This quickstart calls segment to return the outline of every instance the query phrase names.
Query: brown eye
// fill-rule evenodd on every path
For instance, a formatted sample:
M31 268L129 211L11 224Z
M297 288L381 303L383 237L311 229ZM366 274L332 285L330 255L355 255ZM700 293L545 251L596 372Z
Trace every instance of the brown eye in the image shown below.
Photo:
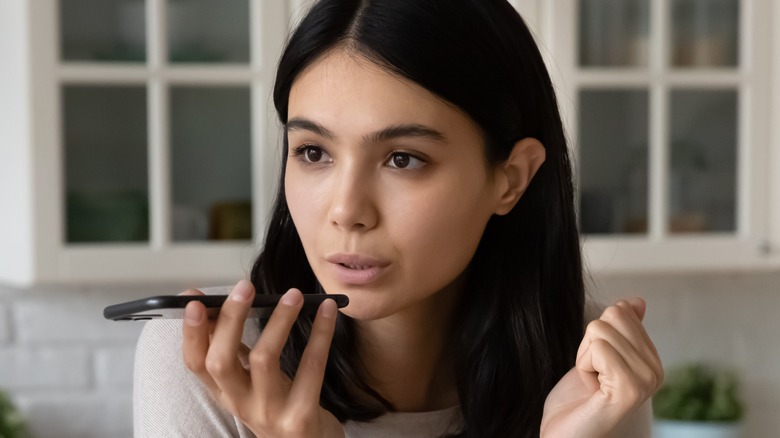
M329 154L325 150L320 147L312 145L303 145L292 149L291 154L304 164L318 164L329 163L333 161Z
M394 167L401 168L406 168L409 164L410 160L410 156L409 156L405 154L395 154L392 158L394 166Z
M321 149L312 147L308 147L310 148L306 148L305 152L304 152L306 160L310 162L319 162L322 158L323 153Z
M425 162L407 153L397 152L392 154L387 163L391 167L399 169L417 169L425 165Z

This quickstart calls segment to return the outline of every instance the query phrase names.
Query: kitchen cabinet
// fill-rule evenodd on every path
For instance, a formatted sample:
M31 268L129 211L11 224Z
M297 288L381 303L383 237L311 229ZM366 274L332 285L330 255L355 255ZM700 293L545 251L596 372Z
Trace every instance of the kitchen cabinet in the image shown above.
M0 194L4 210L0 222L0 281L23 285L46 283L150 281L233 281L246 275L260 245L278 171L279 126L268 112L276 62L287 33L288 4L283 0L232 0L224 2L197 0L4 0L0 6L0 58L3 64L0 132L4 132Z
M269 102L275 66L288 31L308 5L308 0L233 0L218 3L205 0L5 0L0 3L0 130L4 137L0 153L0 282L19 284L148 281L232 281L245 276L260 246L277 176L279 128ZM578 205L586 265L596 272L657 269L777 268L780 263L780 126L780 87L770 79L780 76L780 33L771 25L780 21L780 6L769 0L510 0L531 27L548 62L573 150Z
M778 36L773 33L772 16L778 16L778 4L765 0L536 0L538 35L547 56L573 152L578 210L586 264L594 271L771 268L778 267L778 170L778 133L774 121L779 116L776 86L770 79L777 76Z

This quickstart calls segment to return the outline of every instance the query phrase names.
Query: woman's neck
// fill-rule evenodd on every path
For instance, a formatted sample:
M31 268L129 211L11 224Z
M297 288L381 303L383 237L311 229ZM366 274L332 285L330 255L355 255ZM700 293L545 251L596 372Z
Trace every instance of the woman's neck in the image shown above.
M443 409L458 404L458 399L453 370L453 355L451 338L453 317L462 285L457 281L418 305L380 320L368 321L356 321L357 350L367 373L367 383L394 406L398 412L423 412Z

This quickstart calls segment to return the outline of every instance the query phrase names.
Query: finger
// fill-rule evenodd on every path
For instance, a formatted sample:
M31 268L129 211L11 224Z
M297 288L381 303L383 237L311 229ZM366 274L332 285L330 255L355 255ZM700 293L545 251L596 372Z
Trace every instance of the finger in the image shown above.
M245 370L249 370L249 356L251 349L246 345L242 343L239 347L238 357L240 362L242 366Z
M589 341L589 347L594 342L598 340L603 340L607 342L623 356L627 362L631 363L640 362L646 362L642 356L626 338L625 336L616 329L609 323L600 319L592 321L586 328L585 336Z
M651 383L643 379L641 373L637 373L637 369L629 363L625 359L613 345L602 339L593 341L584 356L582 363L577 363L577 368L580 373L598 373L599 391L604 397L601 401L617 407L622 413L634 408L649 398L655 390Z
M303 305L303 297L299 289L290 289L280 300L264 328L260 337L250 353L250 370L253 387L259 392L266 395L269 399L282 397L289 386L289 380L280 370L280 355L292 328Z
M661 373L662 367L658 352L643 325L640 319L640 314L636 313L636 309L633 304L628 301L620 300L613 306L604 311L600 319L608 323L613 327L631 343L635 349L644 359L649 364L654 367L657 373ZM644 307L643 300L641 306Z
M578 370L588 373L599 373L599 380L603 385L602 373L609 372L608 366L610 362L603 362L606 358L594 356L595 345L599 345L602 349L605 345L609 345L610 351L614 351L619 355L621 362L626 364L634 381L640 382L643 388L655 390L659 383L659 377L653 362L649 362L637 352L631 344L616 330L609 324L599 319L591 323L586 330L586 335L590 340L589 346L577 361ZM615 360L610 356L609 360Z
M321 304L314 321L310 337L294 379L289 400L292 406L302 406L318 407L329 351L335 328L337 313L337 304L331 299L327 299Z
M640 321L643 321L645 315L647 306L646 302L640 297L628 298L627 303L630 305Z
M179 296L193 296L197 295L201 296L205 295L203 292L197 289L192 288L180 293ZM208 319L208 321L209 333L213 333L213 332L215 325L215 320L211 319ZM207 312L207 318L209 315L208 310Z
M206 358L209 348L209 326L206 320L206 311L204 305L199 302L189 302L185 308L185 312L183 324L183 360L186 367L217 397L220 392L219 388L206 370Z
M206 368L218 386L233 402L237 402L250 393L251 387L249 375L240 362L238 355L246 317L249 311L254 295L254 288L251 282L243 280L236 284L222 306L219 313L206 360Z

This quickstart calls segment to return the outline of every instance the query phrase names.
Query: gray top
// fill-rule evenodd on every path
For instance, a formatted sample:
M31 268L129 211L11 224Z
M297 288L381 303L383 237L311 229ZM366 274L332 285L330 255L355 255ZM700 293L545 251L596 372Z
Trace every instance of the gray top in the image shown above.
M185 368L182 358L182 320L154 320L146 323L138 341L135 360L133 398L134 437L220 437L255 438L254 434L237 419L213 400L208 391L193 374ZM444 410L419 413L395 413L387 414L369 423L347 422L345 426L346 438L432 438L456 431L460 420L459 406L455 406ZM628 436L640 438L650 436L650 412L648 403L647 409L643 409L626 429L632 432ZM253 346L259 334L256 320L248 320L244 330L243 343ZM227 294L232 287L200 289L207 294Z

